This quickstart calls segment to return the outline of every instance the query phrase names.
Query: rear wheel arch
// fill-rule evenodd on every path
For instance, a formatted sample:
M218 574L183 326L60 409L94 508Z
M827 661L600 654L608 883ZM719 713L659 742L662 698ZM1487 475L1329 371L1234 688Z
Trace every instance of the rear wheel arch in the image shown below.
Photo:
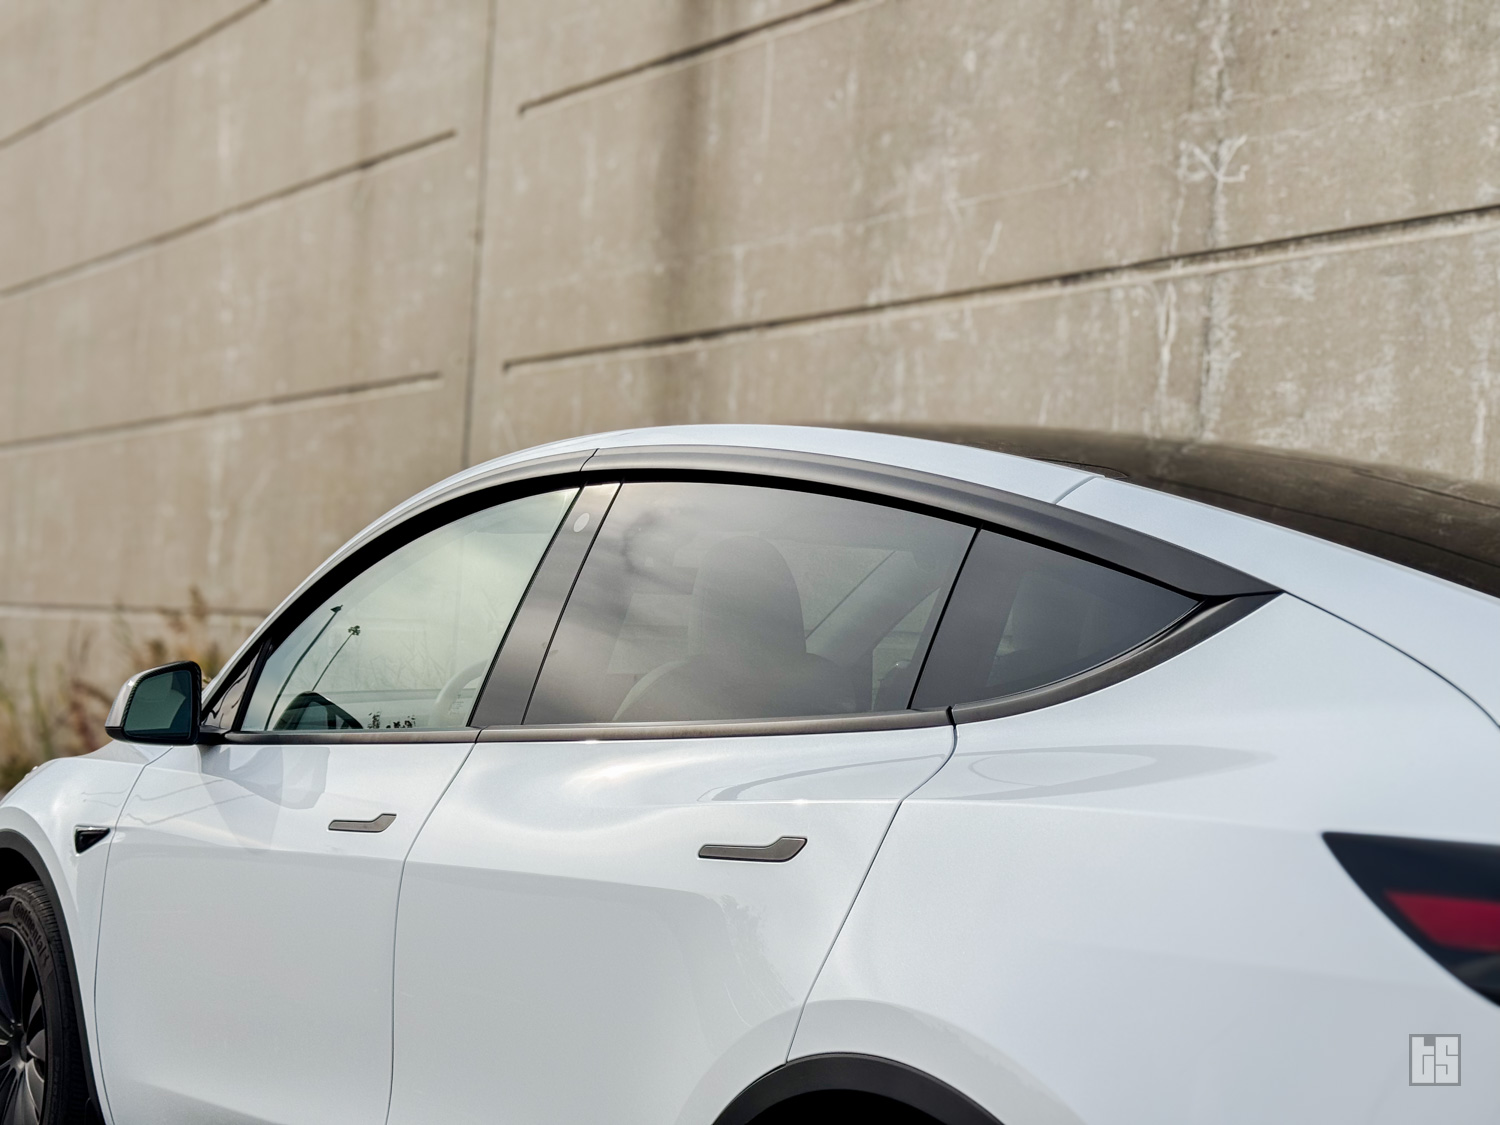
M824 1120L840 1095L869 1104L877 1100L895 1113L906 1111L912 1125L1002 1125L990 1113L953 1087L914 1068L892 1060L863 1054L829 1053L797 1058L765 1074L740 1094L716 1119L715 1125L789 1125L804 1120Z
M76 1020L79 1044L84 1062L90 1101L97 1107L101 1100L93 1070L88 1023L85 1017L78 971L66 913L54 879L39 851L27 837L13 829L0 829L0 894L22 883L34 881L41 883L53 907L57 925L60 931Z

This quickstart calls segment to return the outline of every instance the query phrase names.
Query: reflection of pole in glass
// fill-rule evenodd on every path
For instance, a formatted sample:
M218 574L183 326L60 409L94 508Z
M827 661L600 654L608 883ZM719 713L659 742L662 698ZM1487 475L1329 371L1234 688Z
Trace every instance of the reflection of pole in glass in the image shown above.
M360 635L361 627L357 624L349 627L346 638L331 657L309 690L315 693L321 681L350 640Z
M277 706L282 695L291 681L301 664L313 647L332 623L334 619L342 609L342 605L331 606L329 618L313 637L297 658L278 691L267 714L268 720L277 715Z

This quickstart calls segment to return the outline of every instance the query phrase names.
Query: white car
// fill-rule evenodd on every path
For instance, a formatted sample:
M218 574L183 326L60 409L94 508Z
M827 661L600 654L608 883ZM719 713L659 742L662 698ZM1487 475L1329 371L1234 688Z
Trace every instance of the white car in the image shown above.
M281 1125L767 1125L840 1120L1003 1125L1500 1121L1500 507L1476 486L1252 451L1074 434L950 432L961 444L890 434L792 427L704 425L584 437L497 459L420 493L353 539L286 600L205 690L194 664L142 672L120 692L102 751L41 766L0 804L0 1087L0 1122Z

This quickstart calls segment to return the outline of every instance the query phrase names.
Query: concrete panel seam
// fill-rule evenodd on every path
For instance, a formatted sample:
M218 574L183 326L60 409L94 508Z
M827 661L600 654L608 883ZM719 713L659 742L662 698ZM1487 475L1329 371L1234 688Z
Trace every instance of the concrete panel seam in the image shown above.
M338 167L130 244L22 281L0 290L0 301L51 286L140 255L172 241L197 233L316 188L362 173L397 159L418 154L457 137L456 128L443 131Z
M470 459L472 419L475 390L479 321L482 305L482 292L485 230L487 207L489 159L493 88L493 71L497 30L497 0L489 0L486 52L482 96L479 154L479 169L472 250L473 256L470 287L470 302L460 458L460 468L467 467Z
M302 392L297 392L214 406L172 414L31 436L0 442L0 456L42 447L105 439L173 426L239 415L259 414L289 408L315 408L332 402L399 392L421 391L441 383L442 372L430 371Z
M184 54L246 18L268 4L271 0L252 0L248 4L109 81L40 117L8 135L0 138L0 151L24 139L37 133L85 107L114 93Z
M815 6L734 31L721 36L522 101L517 107L517 117L524 117L537 110L558 105L633 79L649 77L694 63L751 41L758 41L783 32L794 26L813 25L831 18L840 18L883 3L888 0L825 0Z
M189 606L144 606L120 604L28 603L0 601L0 617L64 617L97 616L113 617L121 614L164 615L185 612ZM242 608L205 606L201 610L210 617L247 618L263 619L271 611L258 608Z
M844 326L880 318L918 315L934 308L979 307L1045 299L1059 295L1227 273L1328 255L1360 252L1395 245L1464 236L1500 227L1500 204L1482 207L1143 260L1128 264L919 295L868 304L710 327L698 330L508 358L501 364L502 372L591 361L597 358L672 352L740 338Z

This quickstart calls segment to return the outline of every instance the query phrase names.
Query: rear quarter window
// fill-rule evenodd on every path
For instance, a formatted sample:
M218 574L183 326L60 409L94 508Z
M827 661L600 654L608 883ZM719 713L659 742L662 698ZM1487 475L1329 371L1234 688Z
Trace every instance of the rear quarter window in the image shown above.
M1037 544L984 530L977 538L957 582L916 691L914 706L926 709L1004 697L1066 680L1139 646L1183 618L1200 604L1195 599L1147 580Z

